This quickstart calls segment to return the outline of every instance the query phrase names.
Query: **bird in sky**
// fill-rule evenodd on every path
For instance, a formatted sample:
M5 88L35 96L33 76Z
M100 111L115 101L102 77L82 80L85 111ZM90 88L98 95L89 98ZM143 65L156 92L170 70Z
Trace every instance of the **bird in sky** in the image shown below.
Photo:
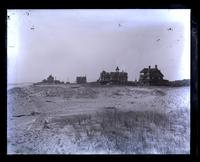
M173 31L173 29L172 28L168 28L168 31Z
M158 41L160 41L160 39L155 40Z
M26 15L29 16L29 12L26 12Z
M123 25L119 24L117 25L120 27Z
M34 30L36 28L33 26L29 29Z

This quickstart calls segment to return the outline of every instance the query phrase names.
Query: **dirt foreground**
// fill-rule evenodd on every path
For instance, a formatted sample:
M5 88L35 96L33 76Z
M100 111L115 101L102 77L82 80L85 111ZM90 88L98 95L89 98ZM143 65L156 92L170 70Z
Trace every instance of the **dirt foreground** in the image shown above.
M8 126L7 131L8 135L7 140L8 154L190 154L190 87L184 87L175 88L165 87L150 87L144 88L125 86L104 86L70 85L34 85L22 87L15 87L8 90L7 113L8 111L7 122Z

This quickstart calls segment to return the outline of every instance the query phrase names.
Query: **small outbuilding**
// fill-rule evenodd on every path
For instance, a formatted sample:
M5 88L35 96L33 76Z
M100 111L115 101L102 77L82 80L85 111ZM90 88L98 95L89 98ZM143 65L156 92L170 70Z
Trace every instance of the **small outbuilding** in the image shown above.
M79 76L77 77L76 78L76 83L79 84L83 84L87 82L86 76Z

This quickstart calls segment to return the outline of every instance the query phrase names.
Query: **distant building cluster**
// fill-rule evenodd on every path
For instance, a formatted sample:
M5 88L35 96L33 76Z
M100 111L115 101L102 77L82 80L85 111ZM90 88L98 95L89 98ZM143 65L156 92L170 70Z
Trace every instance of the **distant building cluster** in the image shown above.
M115 72L109 72L111 73L104 71L103 71L100 73L100 77L98 81L99 82L102 84L112 83L113 84L126 84L128 81L128 73L123 71L121 72L120 72L118 67L117 67Z
M97 80L102 84L117 84L132 85L149 86L160 86L169 85L169 81L162 78L165 76L162 73L158 68L156 64L154 68L151 68L151 66L150 66L141 70L140 73L139 81L128 81L128 73L123 71L121 72L120 72L118 67L117 67L115 72L110 72L102 71L100 74L100 78Z
M128 73L120 70L118 66L117 67L114 72L106 72L104 69L100 74L100 76L97 82L92 82L90 83L101 84L112 84L123 85L142 86L186 86L190 85L190 81L191 80L187 79L175 81L169 81L164 79L164 76L160 70L159 70L157 65L155 65L154 69L153 67L152 69L150 65L148 68L143 68L140 72L139 80L132 81L128 81ZM41 82L39 82L39 84L43 83L52 84L64 84L64 82L62 81L56 80L56 77L54 77L51 75L48 76L48 77ZM79 84L83 84L87 83L87 77L85 76L77 76L76 79L76 83ZM66 82L66 84L70 84L70 82Z

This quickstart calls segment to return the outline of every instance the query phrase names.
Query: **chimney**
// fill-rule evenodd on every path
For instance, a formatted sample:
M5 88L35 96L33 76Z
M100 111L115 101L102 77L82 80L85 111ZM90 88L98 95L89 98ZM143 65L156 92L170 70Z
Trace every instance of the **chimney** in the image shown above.
M157 69L157 65L155 65L155 69Z
M151 69L151 66L149 66L149 69Z
M119 69L117 65L116 72L119 72Z

